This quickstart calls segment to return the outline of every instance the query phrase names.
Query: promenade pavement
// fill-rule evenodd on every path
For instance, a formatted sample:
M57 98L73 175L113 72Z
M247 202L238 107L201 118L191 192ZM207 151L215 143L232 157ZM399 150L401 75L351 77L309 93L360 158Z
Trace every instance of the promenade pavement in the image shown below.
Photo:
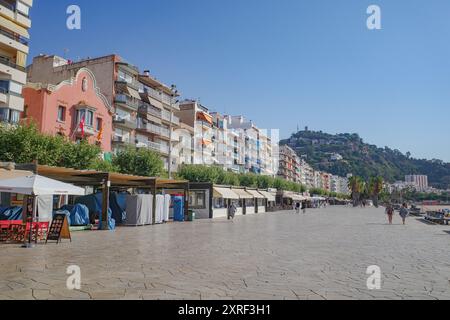
M395 225L389 226L383 210L372 208L329 207L324 209L309 210L306 215L283 212L237 217L234 222L219 219L136 228L120 228L114 232L75 232L71 243L41 245L34 249L23 249L17 244L0 245L0 299L260 299L450 299L450 227L430 225L411 217L406 226L401 225L399 215L395 216ZM80 266L81 273L81 290L69 290L66 285L67 268L72 265ZM381 267L381 290L368 290L366 269L373 265Z

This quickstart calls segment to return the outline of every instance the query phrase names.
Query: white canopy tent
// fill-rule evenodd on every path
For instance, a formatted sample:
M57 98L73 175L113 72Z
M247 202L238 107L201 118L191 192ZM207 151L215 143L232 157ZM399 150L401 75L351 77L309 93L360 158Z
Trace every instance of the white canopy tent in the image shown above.
M0 192L11 193L15 193L25 195L41 196L56 195L74 195L85 196L85 190L70 184L63 183L59 181L47 178L37 175L31 175L29 176L24 176L12 179L0 180Z

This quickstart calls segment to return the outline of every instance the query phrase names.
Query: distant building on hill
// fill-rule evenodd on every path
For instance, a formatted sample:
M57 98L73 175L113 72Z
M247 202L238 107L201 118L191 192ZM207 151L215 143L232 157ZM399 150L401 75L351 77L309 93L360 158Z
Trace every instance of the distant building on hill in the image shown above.
M413 187L418 191L424 192L425 191L429 189L428 180L428 176L424 175L407 175L405 178L405 183Z

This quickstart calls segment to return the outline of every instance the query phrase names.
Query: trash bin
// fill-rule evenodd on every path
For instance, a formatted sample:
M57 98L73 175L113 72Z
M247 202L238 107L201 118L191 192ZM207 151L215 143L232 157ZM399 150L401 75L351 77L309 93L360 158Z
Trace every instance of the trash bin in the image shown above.
M196 215L194 211L192 210L188 210L187 221L191 222L195 221Z

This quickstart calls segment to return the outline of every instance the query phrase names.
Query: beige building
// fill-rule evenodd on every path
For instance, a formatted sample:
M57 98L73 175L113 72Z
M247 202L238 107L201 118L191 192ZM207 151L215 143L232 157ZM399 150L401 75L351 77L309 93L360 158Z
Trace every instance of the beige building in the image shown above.
M301 170L301 160L300 158L293 149L286 145L280 147L279 161L280 165L279 166L278 176L288 181L299 183L302 183Z
M29 16L30 10L33 4L33 0L2 0L0 3L0 122L5 122L15 124L19 122L20 118L20 113L24 111L24 99L22 95L22 90L27 80L26 70L27 58L29 51L29 30L31 26L31 20Z

